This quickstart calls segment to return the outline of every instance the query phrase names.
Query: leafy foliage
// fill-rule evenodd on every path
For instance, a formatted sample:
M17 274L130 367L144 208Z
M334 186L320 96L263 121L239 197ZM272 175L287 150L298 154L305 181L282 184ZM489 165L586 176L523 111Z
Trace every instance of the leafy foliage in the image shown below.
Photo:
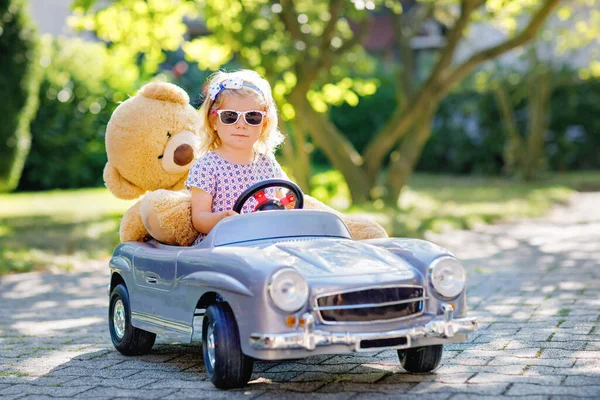
M34 116L38 106L37 99L40 77L37 49L37 34L32 23L26 13L27 4L22 0L0 0L0 56L2 60L0 64L0 114L3 122L0 126L0 192L9 191L15 188L18 183L26 157L29 151L31 139L29 128L29 123Z
M53 39L49 36L42 39L42 51L43 79L39 97L40 109L31 126L32 136L32 146L19 187L22 190L31 190L95 186L102 185L102 172L106 159L104 140L105 129L112 112L118 103L124 100L133 92L137 79L135 71L111 55L103 44L86 42L76 39Z

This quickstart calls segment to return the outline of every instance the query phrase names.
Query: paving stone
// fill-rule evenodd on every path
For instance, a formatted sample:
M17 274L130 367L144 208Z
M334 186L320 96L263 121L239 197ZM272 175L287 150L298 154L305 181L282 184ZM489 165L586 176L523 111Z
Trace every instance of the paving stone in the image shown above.
M109 367L110 369L121 370L150 370L173 371L182 371L197 364L198 363L192 362L177 362L169 363L171 362L163 363L147 363L141 360L127 360L122 362L115 364Z
M57 377L66 376L70 376L83 377L90 376L91 372L95 377L104 378L126 378L138 373L138 370L133 370L127 369L123 370L117 369L113 369L91 370L86 368L68 367L52 370L47 376Z
M446 400L452 398L453 394L447 393L448 394L437 393L432 395L424 394L413 395L404 393L402 393L400 397L398 393L361 393L356 396L350 398L353 400L366 400L370 399L387 400L394 400L398 399L407 400Z
M259 378L260 379L255 379L249 382L248 389L256 390L268 392L273 391L284 391L300 393L304 394L316 391L328 383L320 381L316 382L309 381L305 382L273 382L269 379Z
M600 351L583 351L585 350L574 351L558 349L544 349L539 358L565 359L563 358L574 359L600 359Z
M73 386L82 386L82 385L110 387L124 389L132 389L145 388L158 380L154 379L137 379L134 377L122 379L112 378L102 378L94 376L88 376L81 379L76 378L74 381L69 381L68 385ZM171 386L164 385L165 389L166 388ZM169 381L162 381L163 384Z
M498 365L510 365L525 366L538 365L556 367L562 367L564 368L573 366L575 360L553 359L530 358L502 357L496 357L487 364L491 366Z
M559 375L542 376L536 375L507 375L488 373L480 373L469 379L468 383L479 383L477 384L486 383L497 382L501 383L505 382L512 383L526 383L542 385L553 385L562 381L566 377Z
M219 390L208 380L197 380L193 381L189 380L173 379L160 379L146 385L145 384L145 389L195 389L201 391L215 391Z
M377 382L383 384L406 383L435 382L442 383L465 383L476 373L470 372L464 372L462 373L441 373L421 374L399 373L395 373L387 376L379 381Z
M386 393L405 394L417 385L414 383L396 383L392 385L377 382L376 384L369 384L369 382L361 382L357 381L353 382L347 381L334 381L319 389L319 393L357 392Z
M302 399L337 400L343 400L352 399L356 398L356 394L344 392L344 393L302 393ZM266 392L257 398L264 400L277 400L298 399L298 393L293 392L291 393L283 391L275 391L271 392Z
M482 366L456 365L440 366L436 371L437 374L443 374L470 373L473 375L476 373L487 373L505 375L521 375L527 369L527 365L518 366L514 365L504 366L492 366L488 365Z
M464 394L459 394L451 395L450 400L508 400L512 399L516 400L525 398L521 396L509 396L505 395L491 396L468 394ZM541 396L526 396L526 400L549 400L550 396L539 395Z
M297 375L290 380L296 382L333 382L337 380L344 380L356 382L373 382L378 380L385 376L387 372L376 372L361 374L343 374L323 372L304 372L295 374ZM264 377L264 374L260 375Z
M19 395L18 397L14 397L14 398L23 399L34 400L32 399L39 400L71 400L74 398L72 397L65 397L57 396L59 397L54 396L38 395ZM3 400L5 399L3 396Z
M266 372L259 373L253 373L251 379L258 381L281 382L286 382L290 381L294 379L298 376L302 374L301 372L272 372L274 373ZM307 373L309 374L313 374L316 376L320 376L322 377L327 375L327 373L319 372ZM312 379L312 381L320 379Z
M21 376L11 375L9 376L0 376L0 384L16 384L37 385L41 386L48 385L48 386L61 385L65 384L66 382L70 382L78 378L73 376L51 377L45 376L39 377Z
M92 388L92 386L79 386L77 387L69 386L68 383L64 387L63 385L57 386L43 386L24 384L12 385L0 390L0 397L7 395L16 395L20 394L31 395L36 395L59 396L70 397L86 391Z
M462 354L446 362L445 365L451 365L455 364L464 365L475 365L479 366L488 364L495 358L492 356L487 357L474 355L470 356L463 356Z
M175 392L173 389L154 389L150 390L146 389L127 389L107 387L94 387L82 394L86 398L102 398L106 399L113 398L127 398L150 399L161 399Z
M205 373L192 372L188 371L177 372L173 372L157 370L141 370L143 371L128 370L126 379L147 379L168 380L179 379L183 380L200 381L205 381L208 379ZM125 372L126 370L121 371L115 370L111 370L114 372Z
M501 395L510 384L509 382L503 383L465 384L451 384L435 382L421 382L410 391L411 394L430 393L466 393L486 395Z
M597 375L591 376L574 375L572 376L567 376L562 385L565 386L582 386L595 385L599 385L600 383L599 377Z
M237 391L222 391L200 392L196 391L198 390L183 389L164 397L164 399L175 400L183 399L216 400L234 400L238 399L243 400L250 400L259 397L262 399L267 398L276 398L274 397L270 397L262 391L251 390ZM279 398L287 398L285 397L276 397Z
M555 396L570 396L591 397L600 398L600 385L594 386L560 386L523 384L517 383L512 385L506 394L514 396L524 396L545 394Z
M548 341L540 342L530 342L523 340L516 340L511 342L506 346L506 350L519 349L530 348L536 345L548 349L558 349L571 351L578 350L583 350L585 347L588 350L594 350L589 348L589 343L583 341L561 342Z
M270 373L277 372L318 372L341 373L347 372L354 368L360 364L350 364L314 365L291 363L281 363L270 368L265 371Z
M500 356L506 357L527 358L535 358L540 350L540 348L525 348L527 349L505 350L498 350L494 351L488 350L467 350L462 353L460 357L471 358L486 358Z

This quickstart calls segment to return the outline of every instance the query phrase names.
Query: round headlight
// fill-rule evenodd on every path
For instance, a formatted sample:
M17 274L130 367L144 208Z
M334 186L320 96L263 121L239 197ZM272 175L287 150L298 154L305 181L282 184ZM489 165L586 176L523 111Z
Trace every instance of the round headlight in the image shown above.
M297 311L306 304L309 294L308 285L304 279L299 273L292 269L283 269L276 272L271 278L268 288L270 296L276 306L283 311L289 312L293 312Z
M456 259L449 257L443 257L434 261L429 268L429 278L432 285L436 292L441 296L447 298L455 298L463 291L465 284L465 272L461 264Z

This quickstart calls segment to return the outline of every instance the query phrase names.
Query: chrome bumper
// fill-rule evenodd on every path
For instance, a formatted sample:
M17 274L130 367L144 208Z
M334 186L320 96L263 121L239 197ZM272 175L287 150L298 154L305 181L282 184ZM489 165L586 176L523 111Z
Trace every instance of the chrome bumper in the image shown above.
M422 338L431 338L448 339L461 334L467 334L477 330L478 324L474 318L453 319L453 306L445 303L442 307L445 314L432 320L423 326L406 329L392 331L364 333L340 333L315 330L315 321L311 314L305 313L302 318L306 321L303 332L280 334L263 334L255 333L250 336L250 344L255 350L297 349L313 350L318 346L343 345L353 346L356 352L379 350L389 348L399 349L410 348L412 340ZM376 346L369 346L374 341L382 341ZM385 346L386 343L393 343L395 339L396 344ZM363 346L362 341L367 341Z

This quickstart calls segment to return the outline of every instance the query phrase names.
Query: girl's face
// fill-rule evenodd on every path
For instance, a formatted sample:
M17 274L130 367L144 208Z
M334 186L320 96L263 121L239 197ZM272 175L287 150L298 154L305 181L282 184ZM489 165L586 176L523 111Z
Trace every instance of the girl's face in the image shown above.
M221 146L224 147L239 150L247 150L252 149L254 145L258 140L263 129L265 123L264 116L262 122L258 125L251 125L247 123L244 115L239 115L238 121L230 125L223 123L219 115L215 115L212 119L215 129L221 141ZM218 110L251 111L264 111L257 101L251 97L239 96L227 96L224 100L221 106Z

